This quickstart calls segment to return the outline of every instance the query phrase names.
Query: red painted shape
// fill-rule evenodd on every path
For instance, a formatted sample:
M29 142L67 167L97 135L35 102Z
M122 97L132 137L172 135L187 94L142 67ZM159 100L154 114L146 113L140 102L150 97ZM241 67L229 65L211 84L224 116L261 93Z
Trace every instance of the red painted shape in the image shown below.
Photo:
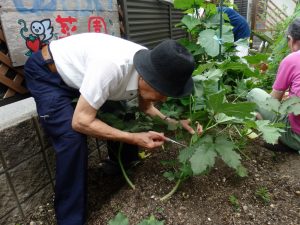
M89 18L88 25L88 30L89 32L106 33L107 35L107 30L106 23L103 17L97 16L93 16Z
M56 22L60 24L61 28L61 33L65 35L58 38L64 38L62 37L70 36L73 32L77 31L77 26L74 24L72 24L77 22L77 18L71 17L72 16L66 17L61 17L59 14L56 19Z
M26 40L26 44L27 48L33 52L36 52L40 49L41 43L39 38L37 38L33 40L28 39Z

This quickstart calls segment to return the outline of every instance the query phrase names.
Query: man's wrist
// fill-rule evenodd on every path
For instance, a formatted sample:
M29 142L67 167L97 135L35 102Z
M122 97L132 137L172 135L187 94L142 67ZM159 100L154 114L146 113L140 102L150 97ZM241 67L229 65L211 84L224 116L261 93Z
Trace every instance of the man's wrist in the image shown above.
M169 123L171 123L176 124L180 122L168 116L166 116L162 119L165 121Z
M165 121L169 121L167 120L171 119L169 116L166 116L162 119Z

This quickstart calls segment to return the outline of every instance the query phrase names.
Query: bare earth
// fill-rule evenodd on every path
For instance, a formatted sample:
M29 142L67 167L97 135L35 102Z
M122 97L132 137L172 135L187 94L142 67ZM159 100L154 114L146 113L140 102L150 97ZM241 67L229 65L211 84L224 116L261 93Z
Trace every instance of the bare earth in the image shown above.
M89 225L104 225L120 211L129 217L130 225L134 225L153 214L158 220L164 220L166 225L269 225L300 225L300 154L289 152L273 152L261 147L260 141L247 146L245 152L249 159L243 156L243 164L248 170L248 178L238 178L233 171L221 162L207 175L194 177L185 182L169 201L162 202L158 200L173 188L174 184L161 175L167 170L159 161L175 158L179 150L170 145L166 151L158 151L149 157L129 174L137 189L133 190L124 182L123 177L108 177L103 175L96 162L90 163L88 192L89 196ZM38 208L26 222L34 221L38 224L55 224L53 209L52 203ZM261 188L267 189L270 196L270 202L265 203L254 193ZM233 194L238 201L236 207L228 200Z

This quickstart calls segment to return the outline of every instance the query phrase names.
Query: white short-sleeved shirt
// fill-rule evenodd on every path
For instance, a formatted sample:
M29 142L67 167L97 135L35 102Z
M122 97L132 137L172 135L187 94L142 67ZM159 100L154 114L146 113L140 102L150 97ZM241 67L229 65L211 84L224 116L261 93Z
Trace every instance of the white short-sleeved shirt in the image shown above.
M138 74L133 64L133 58L135 53L145 47L123 39L106 34L96 33L83 33L50 42L50 49L58 72L66 84L71 87L79 90L81 94L94 109L99 109L106 100L129 100L137 96L138 80Z

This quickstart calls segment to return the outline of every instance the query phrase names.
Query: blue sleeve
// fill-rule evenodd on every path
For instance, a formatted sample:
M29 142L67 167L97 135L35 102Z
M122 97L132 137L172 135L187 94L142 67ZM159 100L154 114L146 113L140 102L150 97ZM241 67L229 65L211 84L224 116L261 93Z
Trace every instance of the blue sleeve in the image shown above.
M229 21L230 19L230 23L233 27L234 39L236 42L238 39L245 38L249 38L251 33L249 26L245 18L239 14L239 13L232 9L227 7L222 7L222 11L228 15ZM218 6L218 12L220 12L221 10L220 6L219 8Z

